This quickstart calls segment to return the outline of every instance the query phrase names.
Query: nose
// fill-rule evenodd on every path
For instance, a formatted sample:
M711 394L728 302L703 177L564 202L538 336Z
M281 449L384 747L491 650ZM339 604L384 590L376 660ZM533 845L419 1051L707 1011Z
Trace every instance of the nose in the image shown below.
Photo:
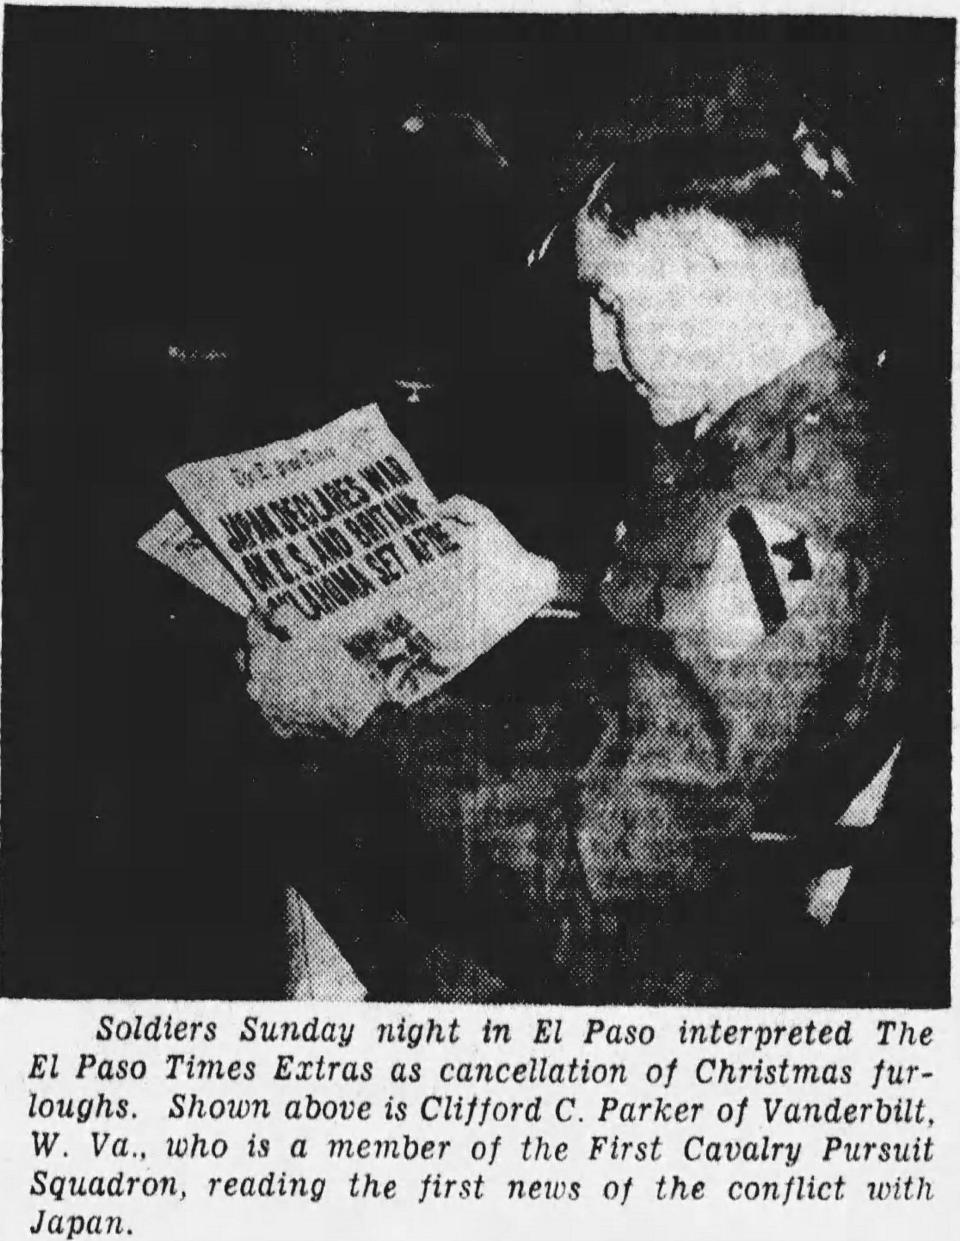
M589 305L589 324L593 356L593 368L599 373L623 369L616 322L613 316L602 309L595 299L591 298Z

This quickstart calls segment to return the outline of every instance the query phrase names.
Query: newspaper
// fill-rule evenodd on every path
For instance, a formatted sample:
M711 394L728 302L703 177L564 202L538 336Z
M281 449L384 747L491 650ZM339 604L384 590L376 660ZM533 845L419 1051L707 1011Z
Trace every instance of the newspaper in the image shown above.
M310 619L322 618L396 580L401 567L389 549L395 534L408 532L426 520L425 510L436 505L436 498L374 404L350 411L319 430L251 450L180 466L167 477L198 525L257 602L268 609L287 601Z
M440 504L375 405L366 405L297 438L176 468L167 476L210 545L174 512L142 537L139 547L242 615L254 601L260 613L282 615L292 643L272 654L274 675L259 692L289 697L288 664L298 664L300 691L311 716L350 736L386 701L408 707L446 683L549 602L557 592L557 572L552 563L525 551L487 508L461 495Z
M242 616L248 615L252 601L205 541L176 510L171 510L143 535L138 542L138 548L179 574L192 584L232 611Z

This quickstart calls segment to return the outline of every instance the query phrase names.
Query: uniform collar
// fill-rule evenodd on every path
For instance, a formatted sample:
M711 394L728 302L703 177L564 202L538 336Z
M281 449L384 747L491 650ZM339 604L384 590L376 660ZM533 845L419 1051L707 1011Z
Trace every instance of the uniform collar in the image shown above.
M722 445L747 450L760 446L786 421L793 421L805 414L812 415L816 407L830 403L843 391L849 391L854 385L851 344L836 336L832 336L768 382L738 400L698 435L694 419L655 430L655 445L678 465L694 460L702 453L712 457Z
M791 423L803 416L816 416L817 409L832 403L843 393L851 391L856 384L851 344L834 335L768 382L739 400L695 441L697 446L709 451L711 447L726 444L740 450L757 449L786 423Z

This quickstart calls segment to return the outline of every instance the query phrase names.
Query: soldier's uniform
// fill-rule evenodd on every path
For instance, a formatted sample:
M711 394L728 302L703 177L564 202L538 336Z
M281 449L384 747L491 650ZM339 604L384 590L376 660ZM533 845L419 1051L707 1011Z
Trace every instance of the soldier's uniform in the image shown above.
M495 661L399 720L387 741L411 791L416 821L449 860L444 882L463 895L474 954L520 998L580 995L585 999L689 1001L752 998L751 946L817 930L807 908L809 884L829 863L790 845L798 835L825 836L854 797L886 763L897 741L893 704L900 663L885 589L893 492L869 386L847 345L833 339L735 406L679 452L658 447L643 486L629 499L595 615L573 623L564 638L571 646L531 688L524 655L510 662L509 647L556 643L554 621L533 621ZM514 955L492 923L502 918L530 935Z

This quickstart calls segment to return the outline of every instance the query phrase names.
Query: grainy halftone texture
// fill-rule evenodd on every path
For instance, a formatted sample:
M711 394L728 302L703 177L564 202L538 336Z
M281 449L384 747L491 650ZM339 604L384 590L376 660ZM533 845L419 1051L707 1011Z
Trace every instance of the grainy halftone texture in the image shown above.
M550 694L525 702L522 681L468 698L442 691L405 716L393 743L421 824L443 847L468 891L477 876L495 876L506 903L539 929L549 949L549 966L576 997L621 1002L696 1002L724 996L745 948L793 920L819 930L806 905L811 873L781 865L775 843L763 846L774 859L746 868L753 834L778 832L765 817L766 795L797 755L816 756L846 736L886 701L897 683L898 657L885 616L882 591L888 512L883 456L873 437L867 395L850 351L835 339L743 401L675 459L665 450L651 462L604 588L606 605L625 625L572 628L582 635ZM699 590L694 570L709 564L729 532L732 512L755 518L753 551L783 603L762 634L734 655L712 653L702 624L677 623L655 603L664 590ZM772 549L761 532L771 513L806 533L818 570L794 538ZM485 997L465 963L454 987L449 967L437 993L475 1001ZM818 827L838 820L845 800ZM530 998L514 980L514 999ZM482 952L484 927L474 930Z
M284 922L287 972L284 998L294 1000L358 1001L364 999L366 992L332 938L316 917L306 900L294 887L288 886L284 893Z

